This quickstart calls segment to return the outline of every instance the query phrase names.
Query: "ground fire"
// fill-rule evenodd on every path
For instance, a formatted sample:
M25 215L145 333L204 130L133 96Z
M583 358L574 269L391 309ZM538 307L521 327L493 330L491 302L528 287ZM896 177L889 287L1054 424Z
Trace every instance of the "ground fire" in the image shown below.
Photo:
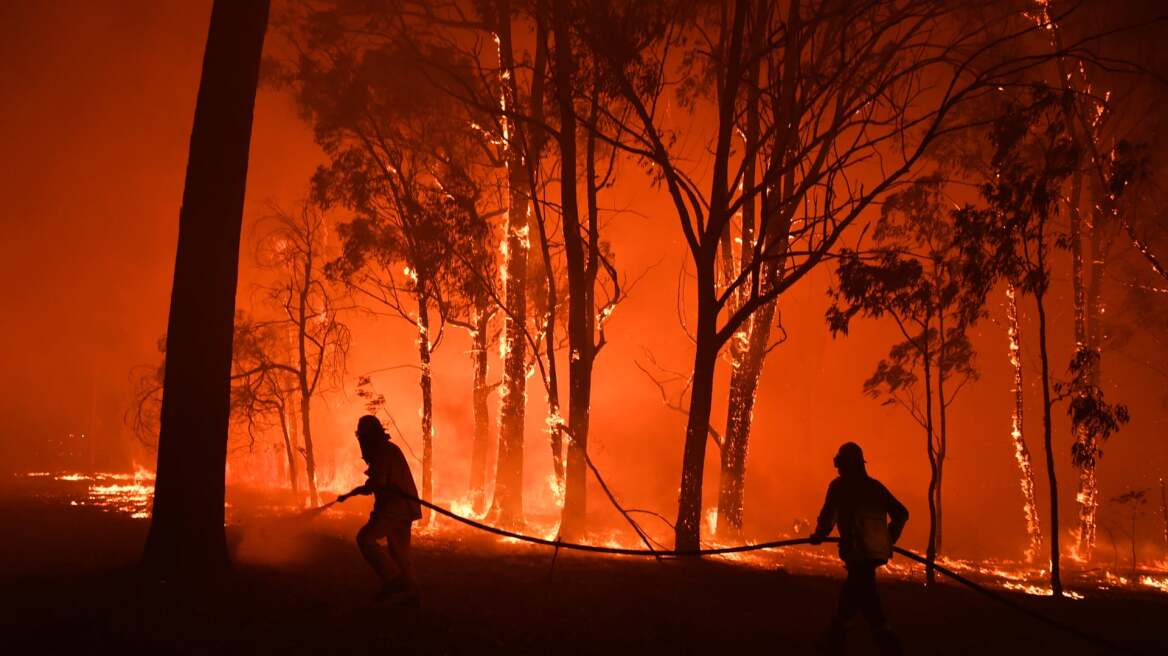
M4 315L0 504L10 538L1 545L5 640L21 653L116 649L160 653L642 654L647 653L1165 653L1168 600L1168 279L1165 201L1168 13L1159 1L545 0L192 0L164 5L136 0L119 4L7 2L0 12L12 35L0 47L9 206L0 257L11 285Z

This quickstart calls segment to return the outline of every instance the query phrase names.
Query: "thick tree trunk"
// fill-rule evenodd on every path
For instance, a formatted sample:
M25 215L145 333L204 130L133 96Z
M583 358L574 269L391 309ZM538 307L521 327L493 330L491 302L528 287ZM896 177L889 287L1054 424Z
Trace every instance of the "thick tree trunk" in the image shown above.
M728 399L726 432L721 451L721 475L716 529L724 536L736 537L742 529L747 454L758 384L765 361L778 300L762 305L739 330L730 343L731 377ZM744 199L742 214L742 236L740 269L745 270L754 263L751 255L755 246L755 210L759 207L770 259L761 265L760 293L767 293L777 285L782 277L793 208L784 207L783 200L792 197L794 186L794 167L788 167L781 184L761 195L761 204L753 194ZM800 1L794 0L789 4L786 25L789 43L784 53L783 70L778 80L780 92L776 103L779 127L770 169L782 170L795 145L794 137L799 120L799 105L796 93L800 66ZM747 71L746 100L745 152L757 155L760 127L759 115L761 59L757 56L764 48L771 8L766 1L753 4L749 31L751 63ZM756 163L753 159L744 165L744 188L753 188L756 177ZM747 293L743 289L741 297L731 300L728 310L732 314ZM730 250L728 238L724 243L724 255Z
M230 398L230 376L240 236L252 121L261 54L269 7L268 0L216 0L213 6L198 95L179 224L179 236L167 334L167 349L152 519L144 550L144 563L163 576L196 574L225 567L228 559L224 529L225 470Z
M1096 184L1096 200L1090 227L1090 277L1086 292L1086 348L1098 356L1089 373L1089 383L1093 386L1099 386L1101 378L1100 367L1103 343L1103 314L1102 283L1106 274L1107 256L1103 233L1105 221L1111 218L1115 205L1105 191ZM1096 521L1098 506L1097 462L1093 460L1081 466L1077 499L1080 505L1080 520L1078 554L1083 559L1089 561L1096 541ZM1098 448L1094 436L1084 434L1076 436L1085 446L1088 453L1095 453Z
M700 546L700 536L705 452L712 409L712 398L715 370L719 348L716 332L716 309L713 302L715 295L714 264L712 255L700 253L697 271L698 310L693 375L691 386L690 404L683 455L678 517L675 526L675 547L680 550L697 550Z
M1050 392L1049 363L1047 344L1047 329L1043 290L1035 293L1035 299L1039 323L1039 337L1041 372L1041 383L1043 395L1043 440L1049 486L1051 512L1050 559L1050 575L1053 594L1062 597L1062 587L1060 575L1058 492L1052 441L1052 404ZM1044 266L1040 254L1040 267Z
M487 382L488 370L488 357L487 348L490 316L484 303L476 306L472 348L473 376L472 404L474 427L471 466L470 488L472 508L477 515L485 511L485 494L488 450L490 446L490 432L488 400L490 390Z
M1036 498L1036 489L1030 452L1023 434L1024 404L1023 367L1021 355L1021 337L1017 306L1016 290L1011 284L1007 289L1007 308L1008 334L1010 341L1009 359L1014 373L1014 406L1011 421L1011 438L1020 472L1020 486L1024 500L1024 515L1026 520L1029 543L1026 555L1028 561L1033 561L1040 555L1043 540L1039 513Z
M554 71L557 102L560 114L560 188L564 239L569 290L568 323L569 371L569 400L567 473L560 535L570 539L583 533L586 514L586 466L592 375L595 356L595 308L594 293L595 275L589 266L589 258L594 254L586 252L580 216L577 188L577 122L573 99L575 65L570 46L568 4L565 0L556 0L553 22L555 45Z
M721 536L734 537L740 533L743 523L745 479L748 445L758 384L764 364L772 326L777 308L777 301L764 304L750 320L745 351L739 355L732 352L732 367L727 412L727 422L721 450L721 472L717 519L717 531Z
M429 338L429 322L427 296L428 284L420 282L417 295L418 307L417 327L418 331L418 346L421 370L419 382L422 396L421 414L422 458L422 481L421 498L428 501L432 500L433 482L433 405L432 390L431 345ZM429 508L423 508L423 524L428 524L430 520Z
M1087 303L1085 287L1085 270L1083 259L1081 199L1082 189L1082 171L1076 171L1072 177L1070 197L1068 202L1070 219L1069 238L1072 264L1073 314L1074 334L1076 353L1090 348ZM1079 516L1079 538L1076 547L1076 555L1085 561L1091 560L1095 537L1094 519L1096 503L1095 499L1093 466L1085 465L1080 470L1078 500L1080 505ZM1080 427L1073 436L1076 442L1090 441L1088 437Z
M523 523L523 485L527 352L525 329L527 313L528 263L530 228L530 188L518 123L504 116L506 159L508 186L508 205L505 235L504 293L507 310L502 337L501 352L503 363L503 376L500 391L500 428L494 493L490 514L493 520L505 526L516 527ZM517 107L516 67L514 62L509 1L502 0L496 5L500 63L503 74L502 86L502 100L505 111L514 111Z

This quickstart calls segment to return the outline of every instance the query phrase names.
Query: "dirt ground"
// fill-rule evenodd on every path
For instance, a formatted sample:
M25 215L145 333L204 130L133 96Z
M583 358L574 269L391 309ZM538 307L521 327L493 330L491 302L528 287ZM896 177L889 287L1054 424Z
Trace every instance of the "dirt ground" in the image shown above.
M0 519L7 528L0 543L0 651L7 654L58 653L231 654L809 654L833 609L840 578L801 575L719 561L655 561L561 553L552 569L549 549L498 543L495 539L453 529L415 541L415 560L425 597L420 613L371 602L376 585L349 536L356 528L359 518L323 518L295 536L279 524L234 526L228 531L238 562L227 579L201 589L144 579L134 566L146 533L147 522L89 508L8 499L0 502ZM909 654L1083 654L1107 653L950 584L927 588L911 582L884 581L884 604ZM1168 654L1168 596L1099 591L1078 602L1017 596L1023 603L1146 654ZM850 636L853 654L874 653L862 623Z

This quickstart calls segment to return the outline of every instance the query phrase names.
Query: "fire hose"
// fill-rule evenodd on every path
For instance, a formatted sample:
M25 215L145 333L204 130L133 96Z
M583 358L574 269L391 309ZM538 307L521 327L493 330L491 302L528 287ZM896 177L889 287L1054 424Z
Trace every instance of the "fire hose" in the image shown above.
M660 550L611 547L564 541L558 538L553 540L519 533L496 527L457 514L443 507L400 491L394 491L399 494L441 515L473 528L503 537L554 548L557 555L560 549L584 552L625 556L656 557L693 557L722 555L774 549L817 543L808 538L795 538L724 547L677 550ZM927 558L905 548L892 546L894 552L943 574L957 583L981 595L1051 627L1099 647L1118 653L1135 654L1139 652L1039 612L984 586L944 566L929 562ZM839 538L828 538L822 539L822 543L839 543ZM336 503L335 501L313 510L322 511Z

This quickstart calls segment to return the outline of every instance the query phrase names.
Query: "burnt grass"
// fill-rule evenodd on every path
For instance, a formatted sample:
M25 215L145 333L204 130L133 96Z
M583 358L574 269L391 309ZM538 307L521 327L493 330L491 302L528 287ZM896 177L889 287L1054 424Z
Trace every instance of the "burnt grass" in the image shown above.
M6 528L0 544L0 653L13 654L360 654L810 654L833 609L840 578L800 575L715 560L653 560L560 553L552 569L551 549L506 544L455 528L415 540L414 556L424 595L420 611L371 601L376 585L350 538L360 518L321 518L306 530L271 521L229 526L229 538L238 557L232 571L220 580L193 584L150 580L136 566L148 523L93 509L38 501L0 500L0 515ZM885 607L909 654L1085 654L1108 653L955 586L881 580ZM1060 601L1015 595L1022 603L1145 654L1168 654L1168 598L1162 595L1095 591L1082 601ZM851 654L875 653L863 623L857 622L850 635Z

